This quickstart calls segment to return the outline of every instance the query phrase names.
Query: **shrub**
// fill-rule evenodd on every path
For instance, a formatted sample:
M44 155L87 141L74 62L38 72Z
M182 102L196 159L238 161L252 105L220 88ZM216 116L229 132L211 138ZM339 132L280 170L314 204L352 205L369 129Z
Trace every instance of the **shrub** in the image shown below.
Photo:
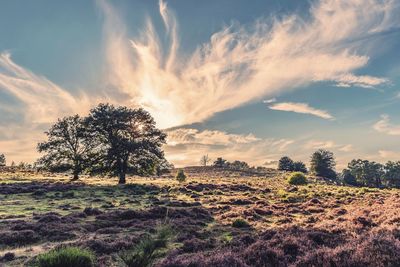
M172 237L173 233L172 229L168 226L163 226L156 230L158 231L155 236L148 236L143 239L139 244L132 249L122 253L121 257L124 263L129 267L144 267L151 266L156 258L160 257L163 253L162 249L166 249L168 242Z
M303 185L307 184L307 180L305 175L301 172L293 172L288 178L288 183L292 185Z
M11 261L15 259L15 254L12 252L7 252L7 254L6 252L2 258L2 260L7 261Z
M246 220L239 218L232 222L232 226L238 228L243 228L248 227L250 226L248 222Z
M178 171L176 175L176 178L179 183L180 181L180 183L185 181L187 177L186 176L183 170L181 169L179 170Z
M293 160L286 156L282 157L281 157L278 163L278 170L287 171L293 171L294 169L294 164Z
M91 267L95 266L95 256L91 251L84 249L76 247L63 247L56 249L52 250L37 257L37 267L70 267L72 266L77 267Z
M300 161L297 161L293 163L293 171L307 173L307 169L305 164L304 163Z

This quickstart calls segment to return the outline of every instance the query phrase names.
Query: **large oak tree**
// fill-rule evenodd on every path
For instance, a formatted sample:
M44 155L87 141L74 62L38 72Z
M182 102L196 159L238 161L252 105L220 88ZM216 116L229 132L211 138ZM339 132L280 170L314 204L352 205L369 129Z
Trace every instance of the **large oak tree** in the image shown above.
M91 110L89 115L85 120L85 125L88 131L93 134L94 141L99 144L96 148L96 155L98 155L92 169L95 172L107 172L113 175L118 175L120 184L126 183L126 173L130 171L134 172L138 170L142 170L147 168L160 160L164 159L164 154L161 148L166 141L166 134L156 128L154 119L148 112L141 108L135 109L130 109L126 107L116 107L110 104L100 104Z

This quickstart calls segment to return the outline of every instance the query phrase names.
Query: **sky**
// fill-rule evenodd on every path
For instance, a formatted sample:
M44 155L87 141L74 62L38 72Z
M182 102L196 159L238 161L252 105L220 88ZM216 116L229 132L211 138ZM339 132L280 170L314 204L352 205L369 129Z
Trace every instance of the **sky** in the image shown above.
M400 0L323 0L303 1L281 0L203 0L104 0L38 1L4 0L0 2L0 152L6 155L8 162L33 162L37 159L36 144L45 139L44 131L59 118L75 114L86 115L91 108L102 102L131 107L143 107L151 113L159 126L168 133L168 142L164 147L167 159L177 166L198 165L201 156L207 154L212 159L242 160L257 166L276 166L276 161L284 155L308 163L311 153L319 148L334 151L340 171L353 157L383 162L400 159L400 61L398 49L400 45Z

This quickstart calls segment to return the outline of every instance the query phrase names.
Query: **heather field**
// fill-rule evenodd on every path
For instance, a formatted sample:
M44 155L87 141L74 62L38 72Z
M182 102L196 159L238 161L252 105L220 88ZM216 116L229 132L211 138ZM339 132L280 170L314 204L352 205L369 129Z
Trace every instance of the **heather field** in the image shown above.
M155 178L127 177L127 185L116 185L115 179L90 177L81 177L80 181L71 182L68 176L32 173L2 172L0 180L0 266L35 266L43 253L59 248L76 247L91 253L96 266L219 266L223 267L234 266L398 266L400 261L400 191L396 189L378 189L342 186L322 179L308 176L308 185L293 186L287 183L287 173L270 170L260 173L233 171L209 167L189 167L184 169L188 179L180 184L175 178L175 170L170 174Z

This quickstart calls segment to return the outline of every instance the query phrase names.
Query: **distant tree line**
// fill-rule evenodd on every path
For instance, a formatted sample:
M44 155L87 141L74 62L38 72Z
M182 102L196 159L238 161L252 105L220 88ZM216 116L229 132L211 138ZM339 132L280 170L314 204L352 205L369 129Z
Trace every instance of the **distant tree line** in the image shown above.
M243 161L236 160L232 162L230 162L220 157L218 157L214 162L212 166L219 168L226 168L236 170L244 170L249 169L251 168L247 162Z
M347 168L343 170L341 176L344 183L351 185L357 186L378 187L400 187L400 161L394 162L390 161L385 164L377 163L377 162L359 159L355 159L348 163Z
M100 104L91 110L88 116L83 118L78 115L61 118L46 132L47 141L38 144L38 151L45 154L37 162L37 166L52 171L72 171L74 179L78 179L79 175L84 172L90 174L106 174L119 177L119 183L124 184L128 173L141 175L159 174L172 167L167 161L161 148L166 142L166 134L160 130L156 128L154 120L150 114L142 108L132 109L125 107L116 107L110 104Z
M385 164L378 163L373 161L359 159L355 159L348 163L348 166L339 174L336 173L335 168L336 164L334 156L332 152L321 149L312 154L310 162L310 168L309 172L314 175L330 179L347 185L373 187L400 187L400 161L390 161ZM279 160L278 166L278 170L287 171L295 171L308 172L303 162L295 162L286 155Z

